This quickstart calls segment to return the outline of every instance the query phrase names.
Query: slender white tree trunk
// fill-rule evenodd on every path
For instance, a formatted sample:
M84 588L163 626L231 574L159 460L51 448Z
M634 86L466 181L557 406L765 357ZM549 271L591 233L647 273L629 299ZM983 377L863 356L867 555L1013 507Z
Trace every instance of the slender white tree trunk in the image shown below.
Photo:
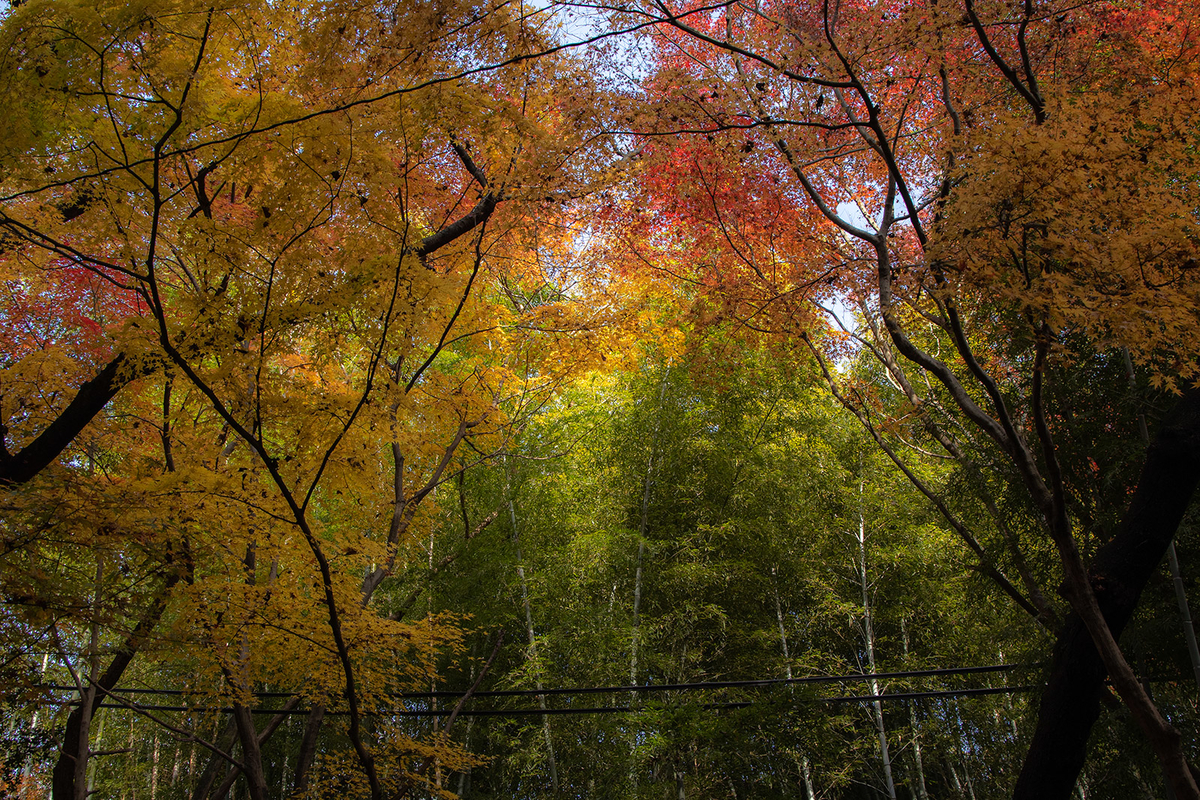
M635 569L633 599L631 621L631 634L629 679L631 688L638 686L638 655L640 631L640 611L643 581L643 567L654 464L661 426L664 399L670 370L669 366L664 369L660 384L658 403L643 482L643 489L639 515L638 546ZM636 794L637 780L633 755L637 744L636 732L630 743L630 780ZM631 707L636 706L637 696L636 691L631 691L630 700Z
M104 734L107 715L103 713L103 710L99 709L97 714L98 720L96 738L97 750L104 750ZM89 759L88 772L88 783L87 788L89 796L93 795L96 779L96 774L98 766L95 760Z
M951 762L948 759L945 763L947 768L949 769L950 775L956 794L960 798L965 798L965 792L961 781L956 770Z
M967 793L969 800L977 800L973 790L973 784L968 766L964 760L963 769L963 776Z
M22 767L19 786L22 793L22 800L26 800L30 796L30 792L32 788L33 762L32 755L25 760ZM40 675L41 682L45 684L45 677L48 666L49 658L49 653L43 653L43 658ZM36 709L32 715L31 724L31 731L35 731L38 727L38 721L39 715Z
M193 741L190 746L188 765L188 772L189 780L188 795L191 795L194 790L195 785L196 765L196 743Z
M814 785L812 780L810 763L807 755L801 755L801 768L806 796L806 800L816 800L814 790Z
M160 740L156 731L153 740L151 767L150 800L156 800L158 784L159 753L160 747Z
M128 747L131 752L134 750L135 741L134 732L134 721L131 715L129 726ZM136 788L132 783L128 785L128 789L133 799L136 800L137 792ZM125 789L123 789L121 797L124 799L126 796Z
M907 704L910 718L910 725L912 740L912 748L917 780L916 788L917 800L929 800L925 777L918 721L914 703L910 700ZM904 659L907 663L909 652L909 641L905 624L901 619L901 628Z
M864 641L868 664L869 686L871 694L877 697L880 695L880 686L875 676L877 672L876 664L872 612L867 567L865 540L865 521L862 503L863 483L860 478L859 524L856 538L858 546L860 587L862 596ZM897 800L881 700L875 699L872 704L879 741L881 762L883 770L888 800Z
M173 789L176 784L178 779L180 762L181 745L177 740L172 761L170 784Z
M633 597L630 668L630 686L636 686L638 681L637 673L639 636L639 619L641 600L644 553L655 456L661 427L662 408L669 371L669 367L664 373L660 386L659 401L643 482L643 489L640 507L638 536L639 536L637 557L635 567L634 593Z
M793 676L790 660L790 656L782 607L778 586L777 566L773 566L771 572L777 622L785 664L785 674L788 681L792 680ZM806 800L815 800L815 796L811 774L811 765L806 753L801 749L799 760L800 772L805 792ZM789 694L793 688L789 683Z
M631 641L629 675L629 686L636 686L638 682L638 654L640 611L642 589L643 565L645 545L644 534L646 523L646 511L649 486L649 466L648 464L646 487L642 505L641 522L639 528L639 540L635 566L635 575L631 622ZM636 701L636 692L631 692L631 703Z
M652 469L654 452L652 447L647 463L640 514L638 547L635 567L634 586L631 621L631 635L629 677L629 685L635 688L638 684L638 655L640 611L643 574L643 565ZM629 780L633 788L633 795L637 794L637 778L635 753L637 745L637 733L635 729L630 742ZM637 707L637 691L630 689L630 708Z
M541 666L537 656L536 634L533 622L526 575L524 569L519 530L511 486L507 457L505 457L505 488L514 544L517 560L517 571L520 582L530 656L535 662L534 677L539 693L537 697L540 708L544 713L547 709L546 696L540 692L544 689ZM557 767L554 748L551 723L548 715L542 714L542 721L553 793L556 797L559 791Z
M1197 642L1197 638L1186 595L1185 588L1178 559L1175 541L1173 539L1168 548L1168 562L1173 581L1184 634L1193 670L1194 679L1198 688L1200 688L1200 647Z

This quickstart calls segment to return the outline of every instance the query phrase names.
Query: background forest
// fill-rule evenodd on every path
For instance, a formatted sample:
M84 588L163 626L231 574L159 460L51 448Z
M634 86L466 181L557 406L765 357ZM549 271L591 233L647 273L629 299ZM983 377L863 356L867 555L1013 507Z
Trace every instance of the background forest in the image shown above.
M416 3L11 0L0 15L0 794L15 798L753 798L1198 798L1200 660L1186 603L1200 567L1193 498L1200 474L1200 32L1188 0L764 0L534 4L445 0Z

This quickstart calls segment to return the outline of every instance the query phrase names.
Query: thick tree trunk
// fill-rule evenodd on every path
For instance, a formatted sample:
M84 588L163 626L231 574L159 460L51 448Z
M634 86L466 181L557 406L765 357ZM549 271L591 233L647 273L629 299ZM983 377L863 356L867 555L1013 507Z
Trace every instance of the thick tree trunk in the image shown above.
M17 453L10 455L5 447L0 447L0 485L20 485L30 480L55 460L91 421L116 395L128 382L149 373L148 369L135 370L127 364L124 355L118 354L93 378L85 382L72 400L42 433Z
M1142 591L1161 562L1200 481L1200 389L1190 388L1185 392L1149 447L1137 490L1115 537L1100 549L1088 572L1106 622L1117 638L1131 618ZM1056 642L1051 670L1041 701L1038 724L1014 793L1015 800L1068 800L1084 764L1089 733L1100 712L1100 701L1106 674L1092 639L1080 618L1073 612L1066 620Z
M305 730L298 753L296 771L294 777L293 787L295 795L302 796L308 789L310 770L315 760L321 727L326 708L323 704L318 703L310 712L307 717Z
M228 772L232 769L224 759L216 755L212 754L194 787L191 796L192 800L208 800L212 794L212 789L222 771ZM237 733L236 722L231 716L222 731L213 740L219 749L226 752L230 752L236 739ZM193 761L195 754L193 749Z
M52 797L56 800L75 800L81 789L85 793L83 772L89 753L88 730L96 709L107 693L115 688L144 641L157 624L165 610L169 592L178 578L173 575L152 604L96 682L95 691L87 692L85 698L70 714L66 723L59 755L52 772Z
M249 709L239 702L234 704L233 715L242 749L243 774L246 779L246 789L251 800L267 800L269 792L266 780L258 738L258 733Z
M1198 688L1200 688L1200 652L1179 563L1175 541L1172 539L1167 551L1169 571L1172 577L1181 618L1181 622L1193 670L1193 675ZM1137 388L1134 367L1128 348L1121 348L1131 391L1135 392ZM1144 445L1150 445L1150 439L1144 410L1139 409L1138 416L1139 430Z
M262 749L291 712L300 704L301 700L300 696L293 696L272 719L263 730L259 731L257 735L257 747L260 752L260 762ZM216 800L223 800L227 798L235 782L241 771L231 766L226 770L226 776L223 782L210 796ZM237 717L232 715L229 724L229 744L221 748L228 750L232 745L238 726ZM282 773L287 774L287 755L285 751ZM221 760L222 764L227 763Z

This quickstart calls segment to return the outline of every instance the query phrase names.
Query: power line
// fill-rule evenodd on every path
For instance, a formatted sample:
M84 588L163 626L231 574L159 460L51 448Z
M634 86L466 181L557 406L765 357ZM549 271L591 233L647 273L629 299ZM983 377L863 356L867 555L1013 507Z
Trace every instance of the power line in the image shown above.
M905 701L951 697L961 697L1019 693L1037 690L1037 685L990 687L932 691L822 698L804 698L793 701L792 705L819 704L842 704L884 701ZM578 708L466 709L459 711L458 717L513 717L543 715L569 715L631 713L657 710L653 707L612 706ZM207 713L233 713L233 707L199 707L156 705L138 705L136 709L144 711ZM451 708L369 712L366 716L427 717L444 717L453 713ZM698 707L703 710L734 710L767 704L753 701L706 703ZM310 711L303 709L280 709L252 708L249 713L268 715L307 715ZM128 706L116 703L100 702L98 707L130 710ZM327 711L326 716L344 716L347 712ZM52 701L36 701L48 705L63 705Z
M843 683L995 673L1033 668L1037 665L1002 664L968 667L902 671L884 673L802 677L798 678L719 681L623 686L556 688L537 690L495 690L476 692L470 695L471 699L608 694L709 691L723 689L759 689L793 685ZM793 698L793 704L838 704L977 696L1032 691L1037 686L1025 685L840 696L828 698ZM463 709L458 715L477 717L515 717L544 714L570 715L627 713L649 710L645 707L623 705L569 708ZM137 706L146 711L205 713L231 713L234 708L221 706L188 706L155 704ZM443 717L452 713L451 708L397 709L372 713L378 716L414 717ZM468 693L463 691L399 692L389 696L401 700L459 699ZM187 690L138 688L117 688L111 694L177 696L195 694ZM765 704L759 700L701 704L700 708L707 710L734 710ZM254 708L249 711L255 714L308 714L304 709L287 709ZM296 693L278 692L255 692L255 698L293 698ZM76 687L52 684L44 687L51 690L74 691ZM100 702L100 708L129 708L119 703ZM38 702L56 705L68 703L46 700ZM337 715L345 712L326 712Z
M1003 664L979 666L877 673L788 678L613 686L516 690L490 690L471 693L472 698L529 697L563 695L670 692L709 690L728 688L768 688L774 686L864 682L872 680L884 680L1003 672L1021 669L1035 669L1038 665ZM399 692L387 696L401 699L456 699L462 697L467 691L442 690L423 692ZM197 692L174 689L117 688L111 691L115 694L191 695ZM280 692L255 692L254 697L290 699L296 693ZM50 684L39 687L57 691L76 691L76 686Z

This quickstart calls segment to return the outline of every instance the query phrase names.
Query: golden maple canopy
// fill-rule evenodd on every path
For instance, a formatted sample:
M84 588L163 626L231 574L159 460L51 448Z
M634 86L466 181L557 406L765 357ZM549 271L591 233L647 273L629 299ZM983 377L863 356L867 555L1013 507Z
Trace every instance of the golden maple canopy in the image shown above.
M560 383L596 360L623 311L604 297L585 308L576 301L611 288L578 259L570 201L599 177L586 106L563 103L554 86L567 80L578 95L592 90L582 62L553 52L548 15L474 4L386 8L276 3L29 3L12 8L4 18L0 89L11 112L0 121L1 271L6 289L2 408L6 459L17 462L62 420L79 416L77 399L101 383L118 401L65 443L56 463L8 494L4 583L30 602L25 617L6 621L6 637L41 629L92 669L91 679L111 689L136 654L138 668L169 672L194 695L219 697L246 720L254 686L300 692L309 704L349 711L347 752L325 754L321 770L345 774L375 796L424 782L431 756L448 766L468 762L445 738L417 744L397 724L376 727L365 744L362 716L395 705L392 692L416 686L459 639L451 620L398 621L385 581L428 525L429 501L452 476L502 450L513 427ZM67 735L54 792L82 792L89 713L71 722L85 749ZM238 729L252 796L266 792L252 724ZM86 678L78 688L85 709L97 699Z

